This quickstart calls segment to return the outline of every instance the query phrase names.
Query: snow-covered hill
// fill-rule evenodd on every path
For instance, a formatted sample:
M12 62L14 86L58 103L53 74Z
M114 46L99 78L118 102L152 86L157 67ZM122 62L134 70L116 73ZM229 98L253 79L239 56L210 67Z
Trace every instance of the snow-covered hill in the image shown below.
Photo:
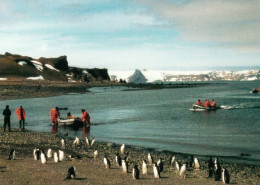
M168 82L176 82L197 81L247 81L260 80L260 70L254 70L232 71L157 71L145 70L139 71L141 70L137 70L135 71L111 71L110 70L109 75L116 79L123 79L127 81L128 82L140 83L140 79L138 79L138 76L139 76L143 79L142 74L148 81L146 82L153 82L157 81ZM135 76L135 80L132 80L131 76ZM133 74L137 74L138 71L138 75Z

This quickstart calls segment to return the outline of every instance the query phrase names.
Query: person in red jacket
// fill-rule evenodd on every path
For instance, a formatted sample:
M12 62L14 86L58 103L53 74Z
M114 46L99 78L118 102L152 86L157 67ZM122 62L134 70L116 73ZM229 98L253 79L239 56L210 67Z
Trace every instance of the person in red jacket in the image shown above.
M210 107L211 105L210 101L207 99L205 101L204 107Z
M60 119L60 113L58 107L54 108L53 108L50 113L51 117L51 121L54 125L58 125L58 119Z
M19 121L20 126L21 127L19 128L24 130L25 121L26 115L25 110L21 105L18 109L17 107L16 113Z
M91 124L90 121L90 117L87 111L85 111L85 109L80 110L82 111L82 115L81 119L84 124L86 124L86 123L90 125Z
M196 105L203 106L203 103L199 98L196 104Z
M211 104L211 107L216 107L216 101L214 99Z

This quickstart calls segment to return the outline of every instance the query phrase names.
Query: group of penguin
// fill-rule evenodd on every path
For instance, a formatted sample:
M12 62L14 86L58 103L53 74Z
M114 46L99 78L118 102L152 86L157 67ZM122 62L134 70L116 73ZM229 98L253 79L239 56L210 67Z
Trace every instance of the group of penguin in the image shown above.
M216 182L221 180L224 184L230 184L230 176L227 169L221 167L218 158L214 158L214 163L211 156L208 162L208 178L214 178ZM48 159L53 158L55 163L63 161L65 159L65 155L64 151L60 150L54 152L49 148L47 152L47 156L43 149L41 150L36 147L33 151L33 156L35 160L40 160L42 164L46 164ZM147 157L148 163L144 158L142 161L142 174L147 176L148 172L148 166L152 166L153 172L155 178L161 178L160 174L164 168L164 164L161 157L157 162L154 162L152 155L149 152ZM128 173L128 164L129 160L125 152L125 143L120 148L120 153L125 156L121 158L118 151L115 157L115 161L118 167L122 168L123 173ZM181 178L186 178L186 174L187 168L188 163L187 162L180 166L180 163L176 159L175 155L172 155L169 162L170 166L175 166L176 174L179 174ZM195 170L200 170L200 165L198 159L192 155L189 163L189 167L195 167ZM76 168L72 165L68 170L67 176L64 180L76 178ZM137 163L133 165L132 175L133 179L140 179L140 172ZM105 153L103 161L106 169L110 169L111 165L110 161L107 155ZM93 146L95 142L94 138L90 141L88 137L86 137L86 144L89 146ZM15 150L11 149L9 156L9 160L15 159ZM80 145L80 141L78 137L76 137L73 143L73 146L77 146ZM64 139L61 139L61 147L65 150L65 143ZM99 151L95 150L93 156L96 161ZM69 155L70 158L73 158L73 156Z

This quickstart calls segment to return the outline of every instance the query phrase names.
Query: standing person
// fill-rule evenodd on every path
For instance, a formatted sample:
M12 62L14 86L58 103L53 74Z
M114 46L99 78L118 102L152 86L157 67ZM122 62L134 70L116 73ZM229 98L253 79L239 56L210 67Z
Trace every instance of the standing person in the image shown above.
M9 108L9 105L6 105L6 107L4 111L3 110L4 120L4 133L6 130L6 125L8 125L8 129L10 133L11 131L10 124L10 120L11 112Z
M53 108L50 113L51 117L51 121L54 125L53 124L52 131L50 132L54 133L58 132L58 119L60 119L60 115L58 107L54 108Z
M24 130L25 121L26 115L25 110L21 105L18 109L17 107L16 113L19 121L20 126L21 127L19 128Z
M87 111L85 111L85 109L80 110L82 111L82 115L81 119L84 124L86 124L86 123L90 125L91 124L90 121L90 117Z

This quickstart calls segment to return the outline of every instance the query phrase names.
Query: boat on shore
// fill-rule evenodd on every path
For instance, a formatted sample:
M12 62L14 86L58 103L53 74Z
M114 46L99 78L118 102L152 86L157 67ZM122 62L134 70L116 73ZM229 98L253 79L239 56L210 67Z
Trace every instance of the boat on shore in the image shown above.
M217 110L222 108L218 106L214 107L206 107L194 104L193 104L191 109L189 110L194 111L212 111Z
M62 126L75 127L73 128L78 127L82 127L83 125L83 123L80 118L76 117L78 118L64 119L62 119L62 118L58 120L58 126ZM52 125L54 125L53 122Z

